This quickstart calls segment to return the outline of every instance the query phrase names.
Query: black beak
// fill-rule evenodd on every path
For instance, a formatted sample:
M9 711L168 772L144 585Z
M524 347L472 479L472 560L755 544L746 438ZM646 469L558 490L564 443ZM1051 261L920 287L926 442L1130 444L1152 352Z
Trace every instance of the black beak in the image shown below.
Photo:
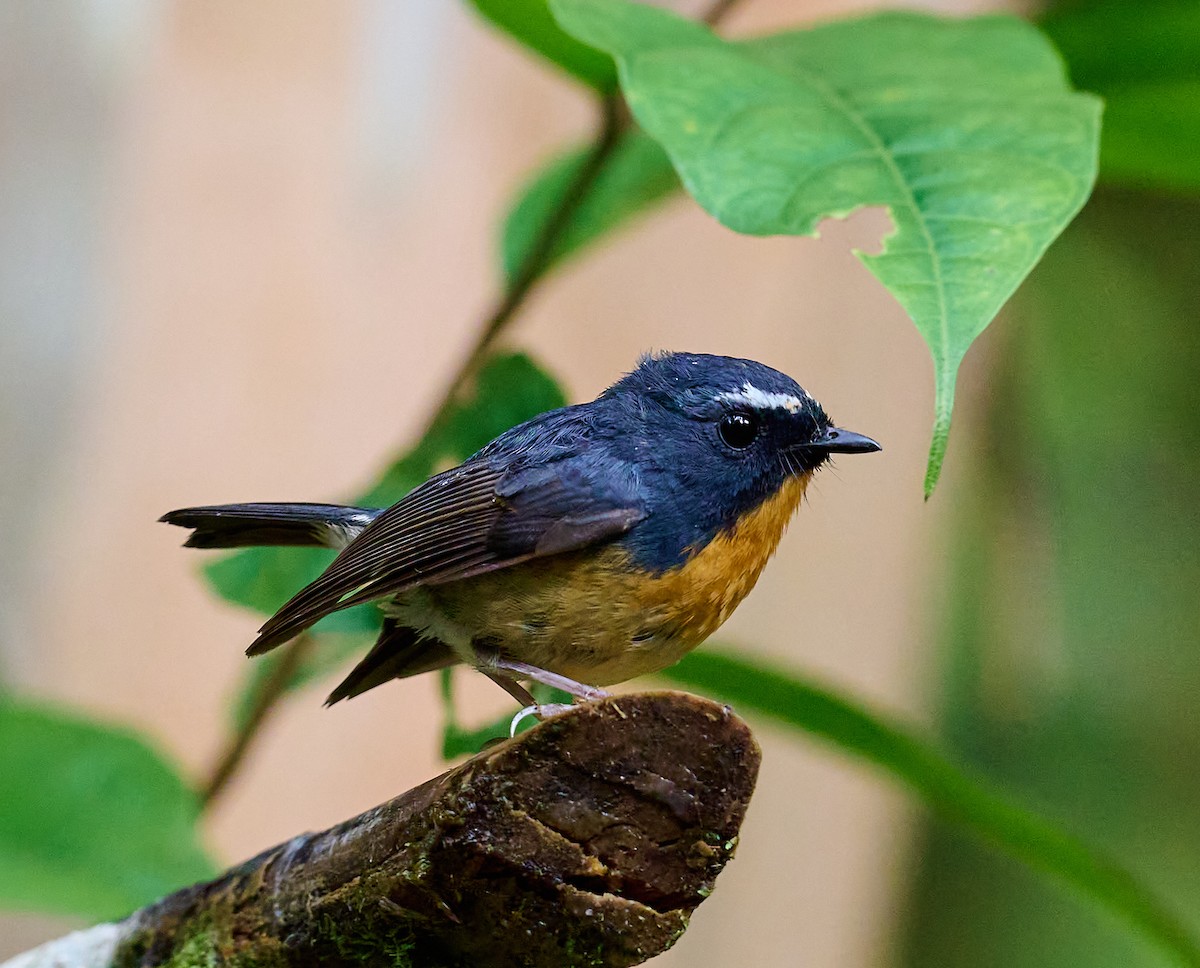
M829 453L868 453L882 451L882 446L869 437L830 425L821 437L806 445L806 449L820 450Z

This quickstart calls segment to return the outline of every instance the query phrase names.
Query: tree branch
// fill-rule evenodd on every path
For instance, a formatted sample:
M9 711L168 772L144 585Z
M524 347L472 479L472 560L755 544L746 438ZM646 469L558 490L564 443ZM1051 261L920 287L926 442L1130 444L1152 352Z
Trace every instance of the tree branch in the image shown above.
M575 708L472 758L460 767L350 821L321 833L303 835L253 858L212 882L188 888L136 913L105 937L102 955L86 965L150 968L161 965L286 966L418 965L427 968L588 965L616 967L639 964L674 944L733 852L761 757L747 726L721 705L682 693L659 692L620 696ZM8 966L50 965L53 943ZM59 959L61 968L82 963Z

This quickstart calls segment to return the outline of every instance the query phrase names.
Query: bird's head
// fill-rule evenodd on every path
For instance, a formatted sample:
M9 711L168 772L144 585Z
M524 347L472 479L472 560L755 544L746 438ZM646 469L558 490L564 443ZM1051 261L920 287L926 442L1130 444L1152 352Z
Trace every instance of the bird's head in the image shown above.
M618 406L629 431L629 458L647 469L647 477L658 492L660 511L673 504L678 510L669 526L680 532L695 532L685 540L702 543L735 523L745 514L798 478L806 480L835 454L869 453L882 449L873 439L836 426L819 403L789 376L752 360L700 354L671 353L644 357L636 369L604 393Z

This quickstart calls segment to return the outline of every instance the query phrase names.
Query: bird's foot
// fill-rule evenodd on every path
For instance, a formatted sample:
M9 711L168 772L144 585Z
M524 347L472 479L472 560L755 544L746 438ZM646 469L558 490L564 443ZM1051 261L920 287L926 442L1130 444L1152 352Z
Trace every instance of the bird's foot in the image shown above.
M515 736L519 725L524 719L535 715L538 719L543 720L570 710L574 707L570 704L535 704L527 706L518 712L513 718L510 725L510 738Z

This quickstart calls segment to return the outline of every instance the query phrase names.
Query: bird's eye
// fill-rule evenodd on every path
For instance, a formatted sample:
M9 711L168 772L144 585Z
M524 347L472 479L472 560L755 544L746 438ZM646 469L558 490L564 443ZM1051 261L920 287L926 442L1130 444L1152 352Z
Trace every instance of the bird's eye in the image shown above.
M754 416L741 412L727 414L722 418L718 428L721 438L729 447L740 450L749 447L757 437L759 429L759 422Z

